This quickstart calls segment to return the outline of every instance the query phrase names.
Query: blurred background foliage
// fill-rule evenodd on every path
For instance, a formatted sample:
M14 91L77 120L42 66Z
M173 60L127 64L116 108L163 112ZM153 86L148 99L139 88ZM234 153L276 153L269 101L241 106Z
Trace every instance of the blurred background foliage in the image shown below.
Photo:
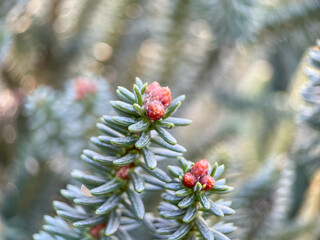
M229 218L240 228L233 234L232 239L254 240L269 239L288 239L313 240L320 239L320 206L319 133L304 124L305 118L296 116L306 108L300 96L300 88L308 80L303 70L309 65L307 49L320 37L320 0L197 0L130 0L1 0L0 5L0 209L0 239L31 239L31 235L40 229L43 214L52 214L51 200L60 199L59 191L69 180L69 170L81 164L78 156L95 131L95 123L101 114L105 114L110 110L108 103L119 84L129 88L137 75L149 83L156 81L171 88L173 95L186 94L186 100L178 114L193 120L193 124L186 130L175 131L178 141L188 149L186 157L195 161L202 158L225 164L230 185L236 189L230 198L237 213ZM160 200L153 194L155 203Z

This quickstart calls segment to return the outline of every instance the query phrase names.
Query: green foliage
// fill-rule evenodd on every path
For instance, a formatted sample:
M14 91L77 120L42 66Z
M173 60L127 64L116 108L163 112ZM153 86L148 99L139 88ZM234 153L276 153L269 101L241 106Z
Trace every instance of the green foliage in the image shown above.
M308 1L304 0L302 1L274 1L277 3L273 4L266 3L261 5L261 7L258 11L261 15L269 17L261 17L261 21L255 26L255 32L259 34L256 35L260 36L265 37L271 33L275 33L280 40L286 40L292 43L297 44L301 44L302 39L312 39L320 33L318 29L320 23L318 14L320 7L318 0L310 0ZM301 32L305 32L302 36Z
M291 160L280 156L273 159L267 159L255 175L245 181L242 185L238 186L236 190L231 197L234 206L237 210L237 213L235 217L232 216L227 219L233 222L240 228L235 234L242 239L267 239L274 234L275 231L279 229L279 226L285 226L292 205L294 193L293 193L296 176L294 170L294 162Z
M300 208L307 199L306 193L319 166L318 133L294 123L294 112L298 106L289 92L294 80L292 76L305 48L314 42L319 33L319 0L221 1L217 0L179 1L164 0L146 1L111 0L107 1L75 0L16 1L4 0L0 2L1 30L0 45L1 67L0 100L3 96L1 87L8 87L12 93L26 93L43 83L59 87L63 86L63 81L80 69L85 69L106 77L113 87L119 84L128 87L134 76L139 75L151 82L155 80L171 86L172 92L189 96L180 108L183 116L194 119L193 127L186 131L180 129L170 130L174 126L189 125L188 120L169 117L154 125L154 129L150 131L150 120L142 121L145 113L140 101L143 94L143 84L137 82L136 87L127 91L120 87L117 91L123 104L117 101L112 103L121 116L111 117L112 113L108 110L104 111L105 116L97 126L102 134L90 140L104 150L100 151L90 147L95 153L84 152L81 158L98 171L108 171L111 167L117 169L134 160L135 152L125 154L124 150L133 145L139 153L141 172L129 171L131 190L143 193L143 200L153 209L158 195L149 191L160 191L166 182L174 192L176 184L169 185L171 179L163 168L169 158L170 163L187 151L179 144L170 145L178 140L189 149L185 156L189 159L207 158L212 163L217 162L225 164L229 183L237 189L247 191L230 196L238 213L242 216L242 211L247 211L243 221L231 220L241 227L229 238L256 239L273 238L272 232L280 231L274 238L281 236L281 231L290 232L282 239L293 239L305 231L315 239L310 230L315 224L291 224L297 227L294 234L281 223L289 225L304 212ZM16 164L16 154L29 155L20 144L6 142L6 130L14 129L19 142L28 125L41 120L41 115L26 115L31 120L24 124L25 116L18 110L19 118L9 118L0 102L0 145L1 173L5 198L11 197L10 192L17 196L15 189L25 189L19 209L26 209L34 214L23 215L21 210L14 220L9 222L3 217L11 238L22 239L19 234L25 222L37 225L36 214L55 193L61 187L54 184L68 177L52 175L40 169L41 177L36 181L26 181L34 178L29 174L17 184L11 170L7 166L24 173L26 163ZM78 159L79 149L83 149L85 138L80 137L87 126L91 129L96 119L86 120L84 115L66 127L62 127L50 138L40 136L36 150L47 159L56 148L56 154L62 149L73 156L54 159L64 159L65 172L69 171L66 159ZM77 161L71 161L72 167L81 168L81 172L73 172L74 177L84 185L97 184L91 188L105 184L107 180L84 171L85 167ZM316 86L309 93L313 102L301 114L303 121L315 127L318 123L316 111L317 101ZM283 153L294 166L280 172L266 163ZM73 105L65 102L69 111L60 118L66 120L70 113L79 113ZM295 192L292 197L293 205L279 189ZM4 204L6 212L18 211L15 206ZM98 100L92 106L100 104L99 110L105 109L105 101ZM48 136L44 130L51 127L39 127L38 132ZM196 208L185 214L192 220ZM16 106L24 106L23 99L20 95ZM181 226L181 234L187 231L189 224ZM252 181L261 187L250 188ZM72 139L72 144L64 144L66 139ZM249 233L246 237L240 236L241 231ZM52 108L53 116L60 111ZM76 202L81 203L88 201L80 198ZM296 189L289 189L288 184L294 185ZM35 141L29 138L32 145L36 146ZM142 173L156 177L147 178ZM272 220L275 215L280 218L276 221ZM157 133L156 126L162 127ZM16 109L8 104L8 109ZM290 217L286 216L290 207ZM258 171L265 167L266 172ZM268 166L272 174L268 175ZM23 188L24 183L30 187ZM102 212L109 209L101 208Z
M318 104L319 104L318 90L320 82L320 40L317 40L317 46L309 50L309 54L308 61L311 66L307 67L305 72L310 81L305 85L301 95L308 105L307 107L302 110L301 116L302 120L306 122L310 126L318 131L320 130L319 115L319 108Z
M193 163L180 156L179 160L181 168L177 166L168 166L169 172L174 178L172 182L165 184L166 191L161 196L164 202L161 202L158 208L161 218L157 218L155 223L157 234L164 235L163 239L193 239L200 236L204 239L229 239L225 234L233 232L236 228L229 224L217 221L214 225L210 226L208 221L212 216L221 217L234 214L234 210L230 208L231 202L227 201L219 200L215 202L211 200L215 194L224 194L229 193L232 189L232 187L227 186L224 179L219 179L224 170L224 166L216 164L211 168L209 169L209 173L216 181L213 188L208 191L204 190L205 186L198 182L193 188L185 187L182 182L183 175L188 172ZM225 227L229 228L224 231L219 231Z
M69 232L60 225L55 225L54 221L62 221L58 217L53 221L50 217L44 218L48 224L43 227L44 231L34 235L37 240L46 239L46 232L54 237L59 235L66 239L79 238L91 239L92 233L98 228L101 239L108 239L109 235L121 239L128 234L127 230L142 222L148 226L155 236L159 235L162 238L169 235L169 239L181 239L186 236L201 235L206 239L211 239L215 238L228 239L224 234L235 230L229 224L225 224L230 229L220 232L218 226L223 229L224 224L218 223L210 228L210 232L207 232L208 226L206 222L210 215L222 216L233 214L234 210L229 207L231 202L218 201L214 202L210 200L212 194L224 194L229 192L233 189L225 185L225 179L218 180L213 188L209 191L203 191L205 185L198 184L192 189L185 188L181 182L182 175L191 168L192 163L179 156L187 150L176 143L172 135L164 128L179 126L184 126L190 124L190 120L171 117L184 99L184 95L173 100L162 119L152 121L144 114L144 91L147 85L137 79L132 92L122 87L118 88L117 94L128 102L116 101L110 101L111 106L118 112L120 116L108 116L104 115L98 127L104 135L91 138L91 142L96 145L97 150L83 150L81 158L92 167L92 171L88 172L77 170L72 171L72 177L82 184L82 186L68 185L66 189L61 190L62 195L74 203L75 208L56 200L53 204L58 216L72 222L73 227ZM160 190L167 189L162 197L168 203L160 203L158 210L164 219L151 217L145 219L145 208L142 198L144 191ZM172 180L163 170L156 166L161 157L172 158L179 157L183 170L176 166L169 166L169 172L176 178ZM223 173L224 167L216 164L209 172L216 180ZM166 223L166 219L174 219L174 226L171 221ZM176 195L170 192L176 190ZM141 109L142 111L137 111L133 109Z
M84 167L78 160L78 154L85 146L87 141L86 138L95 130L94 125L99 115L101 115L104 108L101 103L108 100L108 95L109 87L104 81L93 76L83 76L76 79L69 80L65 85L65 90L56 90L51 87L41 87L37 89L25 99L25 103L22 110L23 116L26 120L25 125L25 132L19 134L18 148L12 167L8 172L7 183L15 186L15 191L9 188L4 188L2 192L1 201L1 214L4 222L8 227L13 226L21 231L24 235L31 236L39 227L38 225L42 218L38 213L44 214L49 213L50 209L46 203L54 198L59 190L69 179L69 173L75 164L80 168ZM79 87L84 81L88 84L93 84L100 87L96 88L96 92L88 92L82 96L82 99L78 99L79 91ZM20 235L10 234L5 238L12 239L19 239ZM16 219L23 214L25 220L21 222ZM97 179L86 178L86 181L92 181ZM29 222L28 227L23 223L25 221ZM79 178L79 172L74 174Z

